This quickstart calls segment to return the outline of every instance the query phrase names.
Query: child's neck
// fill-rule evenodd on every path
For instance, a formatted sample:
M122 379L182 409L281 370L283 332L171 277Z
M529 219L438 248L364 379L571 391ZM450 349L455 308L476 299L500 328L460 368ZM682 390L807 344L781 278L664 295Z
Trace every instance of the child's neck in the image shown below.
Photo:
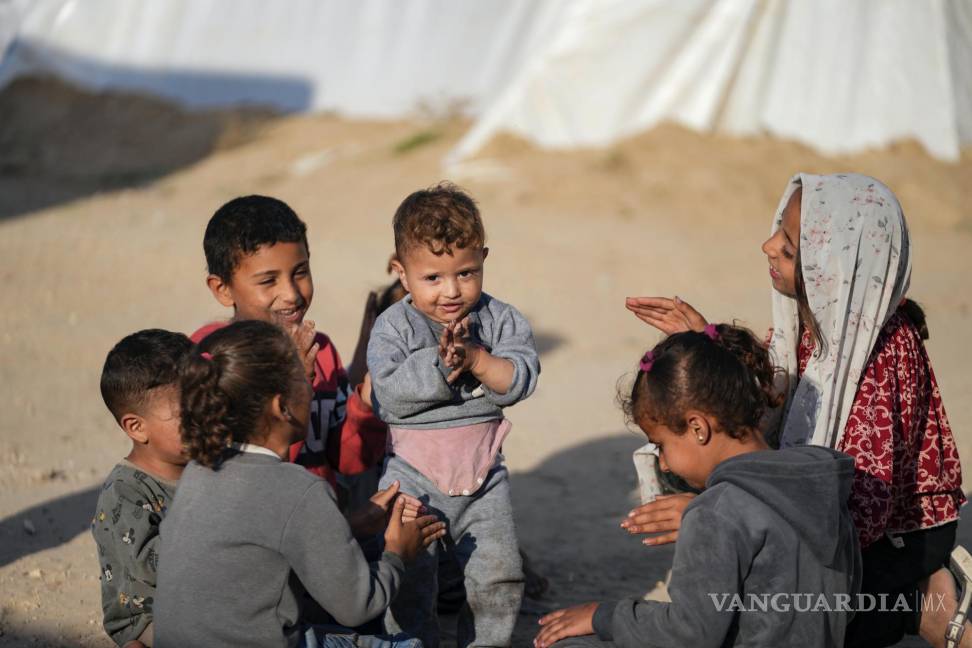
M169 481L178 481L184 470L186 464L174 464L161 459L149 451L143 446L134 446L132 450L126 458L131 463L153 476Z
M265 448L273 452L284 461L288 461L290 444L289 441L271 437L259 439L250 439L247 443Z
M292 426L284 422L266 420L262 426L264 433L259 436L255 434L250 437L248 443L266 448L278 455L283 461L287 461L289 457L289 447L295 442L293 437L294 433Z
M728 459L741 455L759 451L768 450L769 446L766 442L761 433L757 430L747 430L741 439L732 438L727 436L728 441L721 450L719 463Z

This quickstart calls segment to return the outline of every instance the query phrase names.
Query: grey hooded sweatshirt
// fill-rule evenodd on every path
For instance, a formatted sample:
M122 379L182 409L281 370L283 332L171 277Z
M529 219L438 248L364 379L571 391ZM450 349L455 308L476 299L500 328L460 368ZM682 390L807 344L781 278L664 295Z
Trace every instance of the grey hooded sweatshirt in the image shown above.
M846 626L860 586L860 553L857 535L846 504L854 474L854 459L827 448L805 446L782 450L753 452L721 462L709 477L704 491L684 510L669 588L672 603L632 600L600 604L594 616L594 628L600 638L626 648L748 646L842 646Z

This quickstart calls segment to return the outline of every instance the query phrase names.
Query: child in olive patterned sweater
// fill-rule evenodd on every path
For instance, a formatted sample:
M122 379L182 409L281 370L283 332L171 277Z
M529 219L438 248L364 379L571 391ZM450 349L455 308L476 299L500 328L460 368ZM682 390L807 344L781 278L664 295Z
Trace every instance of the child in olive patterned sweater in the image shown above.
M175 493L176 485L186 463L180 440L179 367L193 345L185 335L154 329L137 332L121 340L108 354L101 377L101 391L106 405L133 443L131 452L114 467L103 484L92 525L101 567L103 623L106 632L117 645L131 648L153 645L153 611L158 563L159 525Z

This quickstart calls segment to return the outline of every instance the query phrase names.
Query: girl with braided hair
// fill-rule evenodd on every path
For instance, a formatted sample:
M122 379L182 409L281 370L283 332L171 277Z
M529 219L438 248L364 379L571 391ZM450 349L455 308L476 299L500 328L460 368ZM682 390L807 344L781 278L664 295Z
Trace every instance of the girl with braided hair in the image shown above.
M828 448L807 446L773 452L758 429L763 412L781 402L774 384L775 371L765 347L748 329L723 324L671 335L643 356L629 396L623 399L624 411L657 448L660 465L703 491L684 509L669 588L670 603L635 598L582 605L543 616L535 648L593 648L649 646L840 646L849 614L847 604L860 585L860 561L857 537L846 503L853 478L853 459Z
M446 532L431 514L404 523L405 501L394 488L388 489L390 509L385 517L384 552L376 562L368 563L337 503L329 482L287 461L290 446L306 434L313 392L291 337L274 324L248 319L215 331L194 348L182 369L181 386L182 437L190 462L183 473L177 495L164 522L156 608L156 645L163 648L189 646L345 646L353 634L355 644L372 648L420 645L406 637L361 637L346 629L382 615L396 594L407 562ZM310 625L307 615L314 601L329 615L329 626Z

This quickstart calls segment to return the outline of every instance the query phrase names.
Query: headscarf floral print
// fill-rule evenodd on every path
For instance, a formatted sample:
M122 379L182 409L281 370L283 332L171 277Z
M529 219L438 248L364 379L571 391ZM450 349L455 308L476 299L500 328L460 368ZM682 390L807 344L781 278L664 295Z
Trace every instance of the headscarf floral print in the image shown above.
M839 447L861 376L882 327L894 313L909 287L911 268L910 239L901 206L890 189L876 179L859 174L813 175L800 173L792 177L779 205L770 231L774 233L781 227L783 211L792 193L802 185L799 252L806 297L822 337L802 376L798 381L799 318L796 300L774 290L772 295L774 328L769 348L775 362L783 371L780 386L789 391L782 415L781 448L803 444Z

